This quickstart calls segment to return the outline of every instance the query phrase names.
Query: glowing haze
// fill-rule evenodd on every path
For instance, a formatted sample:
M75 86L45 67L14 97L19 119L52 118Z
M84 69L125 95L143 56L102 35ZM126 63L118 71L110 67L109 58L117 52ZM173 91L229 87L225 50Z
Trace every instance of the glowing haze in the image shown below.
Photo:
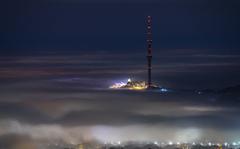
M183 142L216 141L220 142L231 141L240 141L240 98L239 94L240 74L240 37L239 0L110 0L1 0L0 7L0 144L10 149L15 148L33 149L36 144L47 141L58 142L77 143L90 140L109 141L149 141ZM173 92L122 90L108 89L114 83L124 81L116 86L118 87L126 84L128 78L134 78L130 82L137 80L147 81L147 74L146 19L148 15L152 16L152 23L153 37L152 82L172 90ZM140 88L145 87L144 83Z

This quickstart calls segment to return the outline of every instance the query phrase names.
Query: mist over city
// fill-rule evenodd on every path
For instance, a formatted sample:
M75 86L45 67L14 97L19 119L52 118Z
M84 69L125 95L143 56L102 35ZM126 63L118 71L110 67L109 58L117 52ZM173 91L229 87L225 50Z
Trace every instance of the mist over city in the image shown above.
M104 0L24 0L20 0L0 1L1 22L0 27L0 141L0 149L147 149L236 149L240 147L240 45L239 10L240 3L236 0L195 0L144 0L136 1L118 0L114 1Z

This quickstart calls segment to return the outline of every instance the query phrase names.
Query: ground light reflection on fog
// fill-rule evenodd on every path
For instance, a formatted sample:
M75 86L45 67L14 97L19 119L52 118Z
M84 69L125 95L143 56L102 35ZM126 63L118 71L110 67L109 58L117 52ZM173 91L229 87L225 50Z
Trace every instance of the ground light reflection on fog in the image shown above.
M9 139L9 134L13 135L16 142L20 138L36 142L61 142L64 144L76 144L79 142L87 142L95 140L101 143L108 142L125 142L129 140L139 142L149 141L150 142L156 141L167 144L170 141L174 143L180 142L193 143L203 143L210 142L214 144L227 142L230 144L238 142L239 128L239 121L238 117L239 111L239 103L235 100L238 96L222 96L222 94L203 93L199 94L194 91L174 91L163 93L156 91L145 91L141 92L129 90L91 89L82 89L79 83L59 82L54 79L37 82L23 82L16 85L6 86L12 91L7 91L1 94L1 117L0 125L1 129L0 134L3 139L8 138L11 142L15 140ZM33 84L37 84L38 88L34 90L27 88ZM10 92L16 92L18 96L12 94Z

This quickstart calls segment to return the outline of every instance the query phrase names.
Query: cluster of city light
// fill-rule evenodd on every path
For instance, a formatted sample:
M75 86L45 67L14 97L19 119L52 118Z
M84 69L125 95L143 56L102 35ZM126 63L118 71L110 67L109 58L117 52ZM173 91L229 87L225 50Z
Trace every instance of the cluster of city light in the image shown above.
M240 141L236 142L228 143L229 142L219 143L207 142L203 143L203 142L198 143L194 142L191 143L187 142L174 142L172 141L164 142L163 142L154 141L150 143L153 143L153 144L158 146L162 146L171 145L169 146L176 145L191 145L196 146L194 145L209 146L219 146L219 147L223 146L227 147L228 146L240 146ZM108 143L106 142L103 144L107 145L105 144L117 145L126 144L121 142L122 141L118 141L116 142L112 142ZM149 143L151 142L147 142Z
M113 89L117 89L122 88L127 85L125 84L127 83L121 82L120 83L116 83L110 86L109 88Z
M129 89L136 90L143 90L147 88L147 85L145 83L141 83L139 84L135 84L130 87L129 88Z
M162 141L164 142L159 141L155 141L139 142L135 142L135 143L139 145L140 144L144 145L145 144L151 144L159 147L163 147L172 146L178 148L191 148L191 146L203 146L211 148L213 147L217 149L226 149L230 148L235 149L240 147L240 141L232 142L231 143L225 142L218 143L216 142L179 142L181 141L175 142L170 140L168 141ZM77 144L70 144L71 147L73 145L74 145L78 147L80 149L84 149L86 146L91 148L100 149L101 147L112 146L119 146L123 147L129 144L129 143L134 145L134 142L115 141L109 141L111 142L106 141L101 143L99 142L89 142ZM69 146L70 145L67 144L56 144L58 143L52 145L54 146L62 147L66 146L65 147ZM52 146L50 144L47 146Z
M129 78L125 84L125 82L121 82L115 83L108 88L115 89L119 89L123 88L133 90L143 90L147 88L147 86L145 82L143 81L133 81Z
M128 89L135 90L143 90L147 88L148 87L135 86Z

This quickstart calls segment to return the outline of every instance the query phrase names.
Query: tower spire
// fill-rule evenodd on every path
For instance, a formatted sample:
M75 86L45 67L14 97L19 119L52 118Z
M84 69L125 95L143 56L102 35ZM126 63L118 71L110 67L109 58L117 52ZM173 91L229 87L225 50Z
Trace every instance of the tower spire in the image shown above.
M151 67L152 55L152 20L151 16L148 16L147 19L147 54L148 70L148 88L151 88L152 84L151 79L151 73L152 65Z

